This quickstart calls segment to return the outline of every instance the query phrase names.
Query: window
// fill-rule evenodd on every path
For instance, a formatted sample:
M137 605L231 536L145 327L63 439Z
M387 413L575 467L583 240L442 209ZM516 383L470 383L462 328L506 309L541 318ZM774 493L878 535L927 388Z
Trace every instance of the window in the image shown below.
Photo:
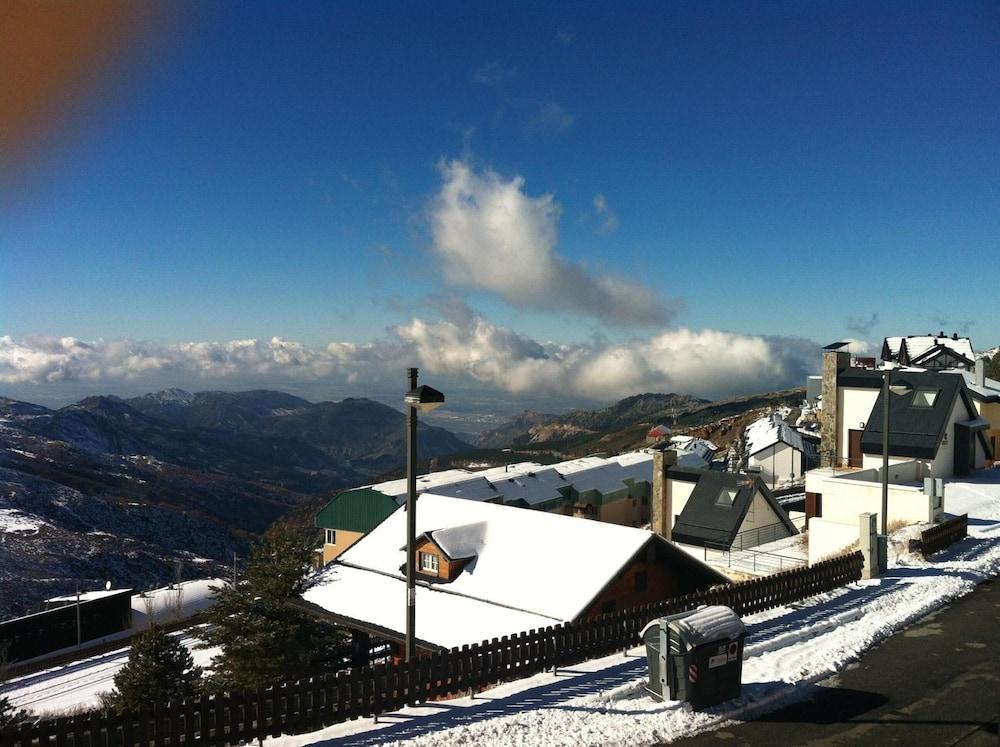
M434 575L438 575L439 565L439 560L438 556L434 554L421 552L419 553L420 569L422 572Z
M325 543L332 545L336 544L336 530L330 529L325 529Z
M933 407L937 398L939 390L931 389L917 389L914 394L913 403L913 407Z
M634 590L637 592L642 592L646 590L648 586L648 575L646 570L636 572L634 579Z
M733 488L723 488L716 500L716 506L727 508L731 508L733 505L739 489Z

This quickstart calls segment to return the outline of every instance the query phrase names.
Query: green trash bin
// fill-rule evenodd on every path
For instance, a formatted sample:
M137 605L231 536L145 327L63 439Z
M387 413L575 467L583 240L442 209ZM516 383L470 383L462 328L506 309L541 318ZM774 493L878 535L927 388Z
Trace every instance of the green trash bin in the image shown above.
M741 690L742 664L746 630L741 620L729 607L709 606L696 610L660 618L651 622L643 629L641 636L646 646L649 676L646 688L654 697L663 700L680 700L689 702L694 710L699 710L739 697Z

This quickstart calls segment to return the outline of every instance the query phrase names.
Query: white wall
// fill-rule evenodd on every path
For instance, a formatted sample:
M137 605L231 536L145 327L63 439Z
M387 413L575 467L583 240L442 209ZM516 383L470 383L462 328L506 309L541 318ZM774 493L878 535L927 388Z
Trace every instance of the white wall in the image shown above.
M879 389L867 389L847 387L839 388L838 405L838 458L846 462L849 455L849 430L862 430L861 421L867 424L879 393Z
M781 441L749 457L748 466L761 468L760 477L772 489L788 480L790 475L797 479L803 475L802 452Z
M807 490L822 493L822 518L841 523L856 523L858 515L865 512L877 514L880 527L882 488L880 481L866 481L813 474L820 471L813 470L807 477ZM908 524L926 521L929 515L929 499L922 491L922 487L890 485L888 497L888 523L902 520Z
M757 491L744 519L740 527L740 531L776 524L782 522L772 507L766 500L759 490Z
M924 477L931 476L929 464L926 460L916 460L905 457L897 457L889 456L889 475L890 483L921 481ZM862 471L845 475L845 479L865 480L881 482L882 462L882 455L864 455Z
M840 554L859 540L859 525L857 519L852 523L838 522L818 517L812 517L808 523L808 563L812 565L827 558Z
M672 509L675 517L680 515L694 490L696 483L679 480L670 479L668 470L668 480L672 498Z

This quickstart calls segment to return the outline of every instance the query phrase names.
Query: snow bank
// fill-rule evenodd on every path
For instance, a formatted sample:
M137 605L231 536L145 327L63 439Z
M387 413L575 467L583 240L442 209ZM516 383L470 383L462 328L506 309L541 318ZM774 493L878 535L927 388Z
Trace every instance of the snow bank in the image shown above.
M575 745L579 744L632 745L663 743L751 718L809 696L809 686L834 674L878 642L1000 573L1000 470L992 470L967 481L950 483L946 489L946 510L970 515L970 537L928 560L904 553L893 559L886 575L810 599L809 604L778 608L744 619L748 632L743 673L743 697L698 714L682 703L653 701L643 690L646 668L643 648L573 666L555 674L547 673L499 687L474 697L404 709L380 716L378 725L366 718L310 734L268 740L272 747L295 747L308 744L351 745L401 744L428 745ZM893 545L905 547L906 529Z

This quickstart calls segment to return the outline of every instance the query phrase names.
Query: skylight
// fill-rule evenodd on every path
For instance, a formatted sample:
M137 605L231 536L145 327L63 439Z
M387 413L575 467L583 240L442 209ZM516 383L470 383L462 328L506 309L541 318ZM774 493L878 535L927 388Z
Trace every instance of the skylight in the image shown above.
M738 490L734 488L723 488L716 500L716 506L727 508L731 508L733 506Z
M917 389L914 394L913 405L915 407L924 407L929 408L934 406L939 392L937 389Z

